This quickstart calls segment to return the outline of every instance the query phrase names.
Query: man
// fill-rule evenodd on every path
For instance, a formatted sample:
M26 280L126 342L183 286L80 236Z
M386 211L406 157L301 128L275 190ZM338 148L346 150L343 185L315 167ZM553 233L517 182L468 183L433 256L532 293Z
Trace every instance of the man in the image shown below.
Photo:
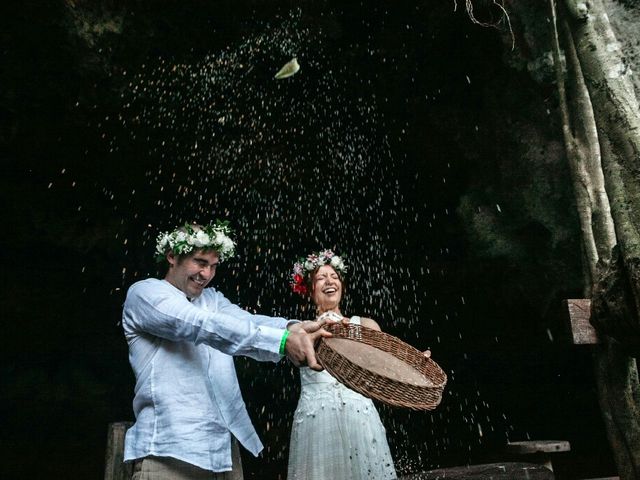
M233 304L213 288L206 288L214 276L219 262L233 255L235 246L229 235L230 231L226 223L219 222L207 226L189 225L159 236L156 251L157 258L168 261L169 267L164 279L149 279L137 282L128 291L123 310L123 324L129 348L129 359L136 377L135 397L133 403L136 422L126 434L124 461L135 461L133 479L150 479L242 479L242 469L237 441L257 457L263 447L252 425L240 392L232 356L243 355L262 361L278 361L286 354L296 366L305 365L321 371L314 352L314 342L321 336L330 336L318 322L291 322L284 319L251 314Z

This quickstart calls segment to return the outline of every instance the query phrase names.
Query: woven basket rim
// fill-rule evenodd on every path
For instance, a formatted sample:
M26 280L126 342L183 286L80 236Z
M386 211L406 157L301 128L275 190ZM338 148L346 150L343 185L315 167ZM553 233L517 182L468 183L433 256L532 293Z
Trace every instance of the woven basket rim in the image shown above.
M336 351L323 339L317 344L317 359L327 371L339 381L351 389L388 405L419 410L432 410L440 403L447 380L446 374L434 360L426 357L418 349L387 333L354 324L333 323L323 327L333 333L333 338L343 338L354 341L359 341L389 354L406 363L428 379L433 385L421 386L403 382L374 372L354 363Z

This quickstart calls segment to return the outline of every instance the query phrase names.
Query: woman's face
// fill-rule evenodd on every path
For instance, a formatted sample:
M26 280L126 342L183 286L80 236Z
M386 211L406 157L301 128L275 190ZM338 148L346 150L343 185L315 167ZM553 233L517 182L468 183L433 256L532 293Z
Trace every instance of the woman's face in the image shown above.
M321 310L325 311L339 306L342 295L342 282L334 268L329 265L322 265L313 276L311 292L311 299Z

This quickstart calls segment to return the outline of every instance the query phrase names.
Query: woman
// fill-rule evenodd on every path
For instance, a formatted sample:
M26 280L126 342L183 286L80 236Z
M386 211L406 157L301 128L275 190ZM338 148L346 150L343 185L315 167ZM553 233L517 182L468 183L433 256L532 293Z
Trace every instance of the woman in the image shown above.
M294 416L290 445L288 472L288 480L368 479L372 480L397 478L387 441L385 429L371 400L344 386L325 371L319 372L306 368L300 368L301 394ZM294 291L308 298L315 304L318 320L349 322L378 330L379 326L374 320L355 316L348 319L343 316L340 307L344 287L343 278L347 269L342 259L328 249L316 254L312 254L294 265L292 285Z

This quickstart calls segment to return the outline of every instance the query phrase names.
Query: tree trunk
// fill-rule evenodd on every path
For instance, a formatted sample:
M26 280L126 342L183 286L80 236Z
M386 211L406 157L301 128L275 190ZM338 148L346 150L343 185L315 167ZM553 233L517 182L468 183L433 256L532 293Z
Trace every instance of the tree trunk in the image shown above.
M560 57L560 40L557 28L554 0L551 0L554 30L555 60L566 150L571 167L583 238L583 250L586 266L585 295L595 294L594 303L598 304L606 291L599 284L598 262L607 266L611 261L612 248L617 242L621 251L624 279L629 287L626 301L634 307L637 319L640 303L640 184L638 175L640 135L637 100L617 42L611 28L601 0L577 3L571 0L565 0L568 22L564 23L564 49L567 60L569 86L572 90L571 103L567 99ZM616 340L605 336L603 343L593 348L594 368L600 403L608 437L621 479L630 480L640 478L640 425L638 372L636 362Z
M618 242L634 293L636 308L640 307L640 113L630 77L632 71L627 67L601 1L590 1L581 16L572 22L572 33L585 81L591 97L599 135L607 190L610 200Z

